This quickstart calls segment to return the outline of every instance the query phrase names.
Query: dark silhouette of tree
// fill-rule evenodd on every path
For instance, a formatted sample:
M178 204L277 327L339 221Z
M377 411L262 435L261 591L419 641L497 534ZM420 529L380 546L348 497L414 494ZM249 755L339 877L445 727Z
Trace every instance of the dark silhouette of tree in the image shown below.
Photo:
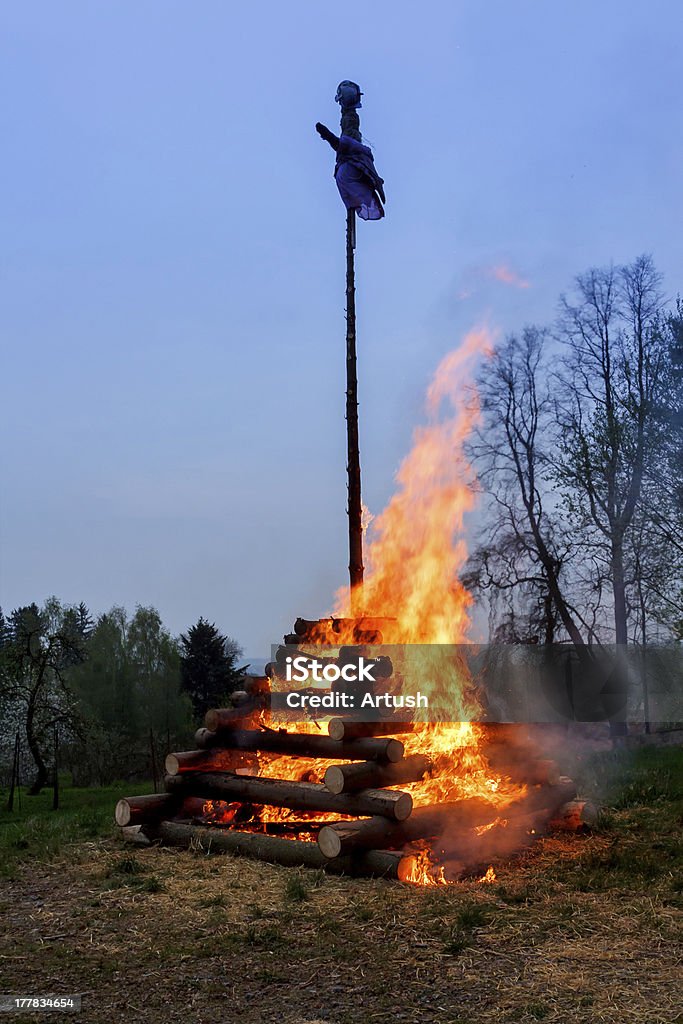
M586 647L585 624L567 594L565 568L573 553L572 544L564 537L550 493L549 476L552 470L551 441L553 403L548 392L543 361L548 332L526 327L520 339L512 335L484 367L479 383L483 421L471 448L482 485L491 498L492 515L485 528L486 538L478 547L470 561L467 582L481 592L523 594L536 608L535 620L543 628L542 642L552 643L559 623L588 665L591 659ZM510 635L510 602L502 618L503 635ZM525 640L530 639L528 626L524 628Z
M242 685L243 673L235 666L243 653L236 641L221 634L214 624L201 617L197 623L180 636L181 652L181 685L190 698L196 716L199 720L209 708L219 706L224 703L229 694Z

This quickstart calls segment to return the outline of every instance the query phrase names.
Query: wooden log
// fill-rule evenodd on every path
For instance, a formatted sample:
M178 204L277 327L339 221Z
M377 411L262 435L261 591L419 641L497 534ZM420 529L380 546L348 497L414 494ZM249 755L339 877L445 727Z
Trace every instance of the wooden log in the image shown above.
M174 817L177 819L200 819L205 817L207 801L202 797L186 797L182 802ZM224 802L211 801L212 804L217 804L218 807L227 811L229 805Z
M143 833L141 824L134 826L125 826L120 828L121 837L125 842L140 846L151 846L150 839Z
M266 676L254 676L246 675L244 679L243 689L252 696L270 693L270 679Z
M367 789L358 793L331 794L322 784L239 775L211 773L190 773L186 775L166 776L167 791L182 796L203 796L207 798L231 801L238 800L254 804L264 804L311 812L334 812L356 816L369 816L376 815L398 821L407 820L412 810L412 798L409 794L398 791Z
M580 800L572 800L560 806L549 821L549 827L554 830L575 832L588 829L597 823L599 812L597 806L590 801Z
M432 766L431 760L425 755L416 754L403 759L397 763L384 765L369 761L330 766L325 772L324 785L331 793L354 792L369 788L381 788L411 782L420 781Z
M524 797L501 809L489 800L471 799L414 808L410 818L398 825L376 816L361 822L339 822L323 826L318 834L318 844L327 857L338 856L358 849L400 847L420 839L438 839L446 833L449 837L449 845L457 842L457 833L463 830L490 824L498 818L507 823L502 844L508 847L515 845L519 848L526 842L525 835L534 831L537 835L547 830L547 823L554 813L575 795L576 787L572 780L564 778L555 786L540 786L533 789ZM492 846L495 839L495 834L491 839Z
M344 821L322 826L318 835L318 845L326 857L334 857L361 849L401 847L418 839L439 838L447 828L463 828L488 823L496 818L496 808L489 800L469 799L449 803L415 808L407 820L400 823L391 822L382 817L374 816L362 821Z
M299 637L307 637L311 635L323 634L332 631L332 626L333 620L330 618L315 620L309 620L298 617L294 624L294 633Z
M163 821L157 825L145 826L144 833L150 839L169 845L184 847L200 845L208 852L224 852L277 864L324 869L329 872L359 876L398 878L403 855L399 852L374 850L353 857L341 858L329 863L315 843L270 836L255 832L241 832L233 829L221 830L174 822Z
M361 761L368 760L393 763L400 761L404 753L404 744L393 738L368 737L349 741L336 741L327 736L295 732L260 730L247 730L231 729L214 731L206 729L197 731L195 738L198 747L205 749L209 747L257 751L282 754L298 757Z
M415 728L415 723L410 721L372 722L374 721L361 722L340 718L333 718L328 723L328 735L335 740L348 740L366 737L411 733Z
M310 620L298 618L294 625L295 643L307 642L333 646L339 643L341 638L346 641L361 644L376 645L384 642L385 630L391 635L396 630L396 619L363 617L358 619L330 619ZM288 633L286 642L293 635Z
M254 754L222 748L216 749L209 748L196 750L170 753L165 760L165 770L167 775L174 776L185 772L198 771L228 771L238 773L242 770L246 770L248 774L254 774L257 767L257 758Z
M250 715L256 713L257 709L255 705L251 707L211 709L205 713L205 724L207 729L212 732L220 730L227 730L240 727Z
M246 690L235 690L230 694L229 701L233 708L237 708L254 701L252 697Z
M258 717L261 708L255 699L240 707L232 707L216 709L212 709L206 713L205 723L207 718L212 721L216 720L221 723L215 727L226 730L233 728L239 728L245 724L253 715ZM252 721L257 722L256 717Z
M345 635L353 635L355 631L390 631L396 628L397 620L393 618L387 617L362 616L357 618L334 618L331 620L333 633Z
M174 815L179 802L175 796L166 793L122 798L117 803L115 810L115 820L117 825L121 827L127 827L160 820Z

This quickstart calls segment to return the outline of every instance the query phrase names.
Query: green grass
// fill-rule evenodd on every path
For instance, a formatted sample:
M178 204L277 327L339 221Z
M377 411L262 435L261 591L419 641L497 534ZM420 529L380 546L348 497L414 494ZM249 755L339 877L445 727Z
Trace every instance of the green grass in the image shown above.
M683 819L683 747L651 747L601 753L586 760L576 774L582 795L593 797L603 808L593 834L604 842L594 844L578 855L559 859L550 867L550 874L580 892L594 892L615 889L641 890L659 879L667 880L672 893L679 891L683 874L683 848L680 842L680 826Z
M111 836L114 831L114 810L117 800L124 796L151 793L153 788L150 782L137 783L117 783L109 787L87 788L62 787L60 791L60 809L52 810L52 791L47 789L37 796L28 796L25 787L15 793L14 809L11 813L6 810L8 791L0 789L0 877L12 877L22 863L50 860L61 853L66 845Z
M580 763L573 774L583 794L596 799L598 803L617 810L683 801L683 747L663 747L659 746L604 752L593 755Z

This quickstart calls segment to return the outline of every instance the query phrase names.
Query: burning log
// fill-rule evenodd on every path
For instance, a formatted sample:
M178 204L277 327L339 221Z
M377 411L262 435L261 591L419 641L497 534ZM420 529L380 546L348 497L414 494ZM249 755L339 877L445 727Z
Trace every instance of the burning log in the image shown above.
M386 632L390 633L396 626L396 619L372 617L362 617L357 619L336 619L328 618L316 620L297 619L294 626L295 643L309 642L330 645L337 645L342 637L344 641L370 645L383 643Z
M363 616L358 618L336 618L332 619L332 629L336 634L351 635L357 630L362 632L383 631L395 629L397 620L389 617L377 617Z
M326 736L282 731L223 729L218 730L200 729L194 737L200 748L226 748L284 754L295 757L322 758L338 760L374 761L394 763L400 761L404 753L404 746L400 741L392 738L367 737L349 741L338 741ZM218 714L223 715L224 711L220 709Z
M403 759L396 764L382 765L369 761L330 766L325 772L324 785L331 793L354 792L369 788L380 788L420 781L433 765L430 758L424 755L417 754Z
M412 796L403 792L369 789L356 793L333 794L321 784L239 775L211 773L191 773L186 775L167 776L165 781L168 792L181 796L203 796L210 799L233 801L238 800L254 804L264 804L311 812L334 812L356 816L379 816L401 822L408 818L412 810Z
M165 760L165 768L167 775L172 776L192 771L228 771L238 773L243 770L252 773L256 770L257 762L256 756L241 752L228 749L202 749L198 750L170 753Z
M496 813L495 807L489 800L469 799L446 804L425 806L414 809L410 818L399 824L390 822L378 815L362 821L345 821L323 826L318 835L318 845L326 857L332 858L357 850L381 847L400 847L420 839L439 837L447 827L468 827L478 824L486 824L495 819Z
M117 825L123 827L138 825L145 823L158 821L166 817L173 817L176 812L179 802L175 796L165 793L123 798L118 801L115 810L115 820Z
M315 620L309 620L298 617L294 624L294 634L301 638L312 636L316 637L322 634L332 631L333 620L330 618Z
M339 718L333 718L328 723L328 735L335 740L349 740L366 737L393 735L397 733L408 733L413 731L416 723L409 721L381 722L360 722Z
M555 830L575 832L585 830L597 823L599 811L596 805L590 801L572 800L562 805L554 814L549 823L549 827Z
M214 709L219 717L220 725L216 727L225 730L242 727L251 716L256 716L261 709L253 703L249 702L241 707L235 708L234 707L218 709ZM211 715L212 711L208 711L207 716ZM258 719L254 717L254 723Z
M563 777L556 786L538 786L522 798L499 811L491 800L471 799L415 808L407 821L396 824L379 817L357 822L339 822L323 826L318 834L318 844L326 856L333 857L356 850L380 846L384 848L401 847L421 839L439 839L447 834L449 846L477 847L477 857L472 863L479 864L478 857L486 858L503 849L510 853L513 848L522 848L547 829L549 819L576 794L576 787L572 780ZM471 836L465 837L465 831L488 824L493 827L486 851L482 852L483 843L478 843ZM505 823L495 830L493 824L498 819Z
M150 840L157 840L169 845L185 847L199 843L209 852L225 852L288 866L300 866L321 869L347 875L398 878L404 856L400 852L375 850L352 857L339 858L330 863L323 855L315 843L235 830L220 830L163 820L160 824L145 826L144 833Z

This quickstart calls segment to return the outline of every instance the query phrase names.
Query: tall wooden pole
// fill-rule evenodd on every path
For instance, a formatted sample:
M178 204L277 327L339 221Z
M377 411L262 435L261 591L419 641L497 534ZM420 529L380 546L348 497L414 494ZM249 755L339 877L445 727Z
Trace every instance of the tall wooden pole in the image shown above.
M349 568L351 595L351 611L353 615L361 614L363 574L361 480L358 415L355 295L355 210L349 208L347 212L346 233L346 373L347 378L346 399L348 498L349 543Z

